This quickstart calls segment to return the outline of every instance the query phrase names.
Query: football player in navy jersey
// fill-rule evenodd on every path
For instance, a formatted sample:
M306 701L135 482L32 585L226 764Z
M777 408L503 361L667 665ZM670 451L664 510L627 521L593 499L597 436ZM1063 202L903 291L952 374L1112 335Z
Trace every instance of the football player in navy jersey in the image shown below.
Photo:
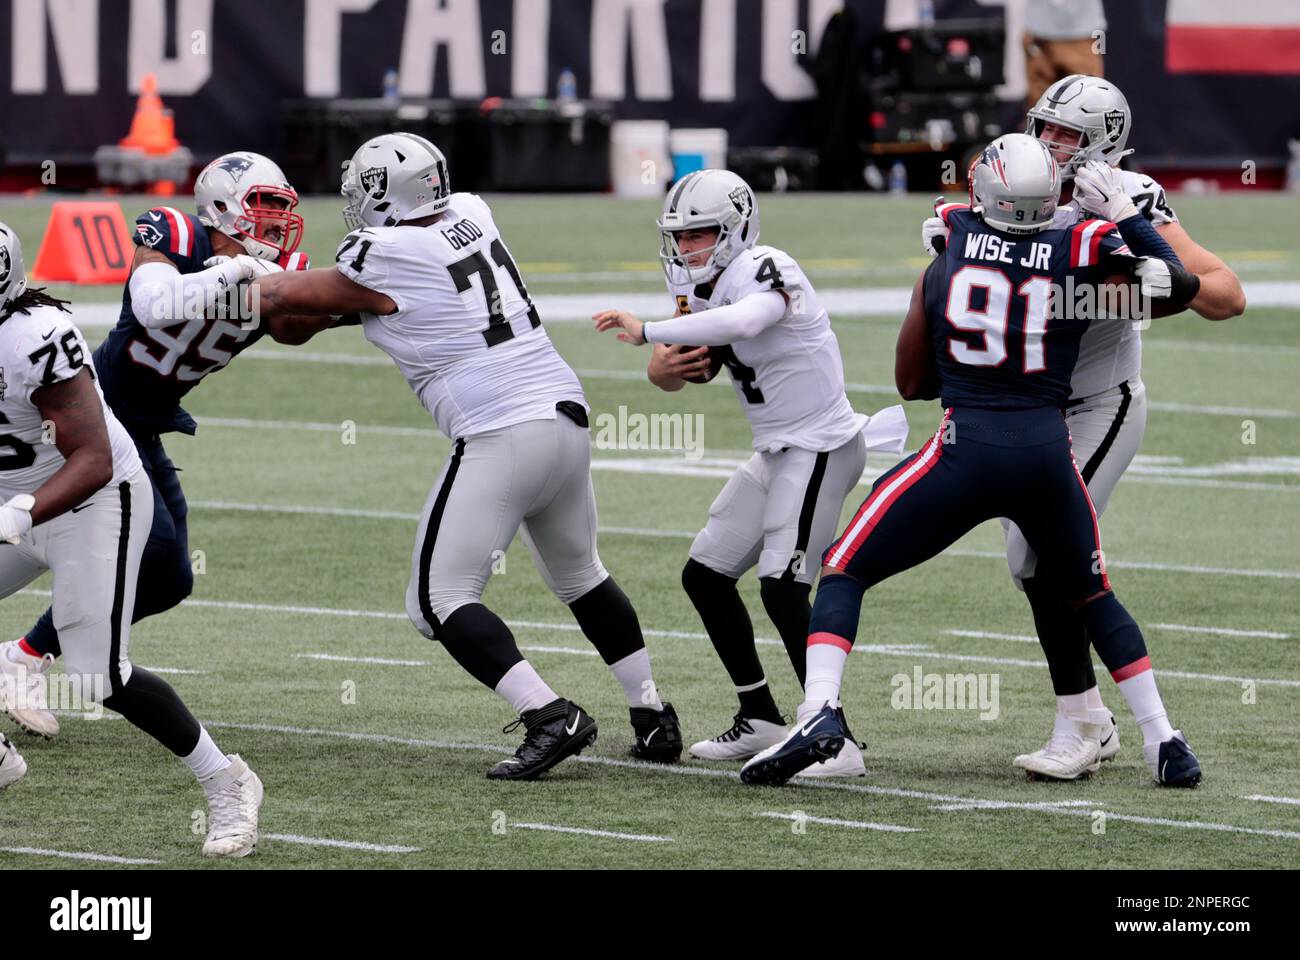
M294 211L299 197L275 162L255 153L237 152L218 157L198 175L194 188L197 216L169 207L155 207L137 217L134 238L136 249L118 323L93 354L94 369L108 405L132 437L153 487L153 526L142 561L134 612L135 621L174 607L192 592L193 579L187 532L187 507L176 469L163 447L162 434L174 431L194 435L197 425L180 401L204 377L219 370L266 333L264 326L239 314L239 299L229 295L238 284L276 271L309 269L308 257L296 251L303 234L303 219ZM12 704L0 693L6 711L23 729L49 738L58 734L58 721L45 705L42 673L61 652L49 608L23 638L0 645L0 673L14 674L28 690Z
M758 784L783 783L808 765L839 752L846 737L837 712L843 669L856 634L863 594L870 586L933 557L982 521L1006 516L1018 525L1039 557L1039 577L1051 577L1085 623L1092 642L1133 709L1146 743L1143 753L1158 783L1193 787L1202 772L1184 737L1167 720L1140 629L1111 591L1092 502L1071 452L1069 432L1063 415L1081 339L1091 323L1132 322L1117 315L1099 319L1097 291L1106 284L1136 278L1144 298L1158 298L1178 310L1195 297L1199 285L1145 219L1136 213L1119 224L1097 219L1069 227L1052 227L1060 189L1059 170L1047 146L1022 133L995 140L971 168L969 208L948 211L949 238L945 250L919 280L899 339L896 379L905 399L941 397L945 410L939 429L924 447L879 478L843 534L827 549L808 637L805 695L796 724L782 742L757 755L742 768L743 781Z

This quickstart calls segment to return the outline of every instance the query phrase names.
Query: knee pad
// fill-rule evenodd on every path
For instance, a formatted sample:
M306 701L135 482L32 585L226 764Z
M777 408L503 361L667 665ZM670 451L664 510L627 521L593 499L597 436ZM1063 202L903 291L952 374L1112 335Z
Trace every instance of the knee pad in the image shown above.
M796 580L773 577L760 578L760 595L765 610L774 623L778 625L790 616L791 612L806 613L812 586Z
M693 602L698 603L707 599L710 595L719 591L734 591L736 587L736 580L706 566L693 558L688 558L682 572L682 586Z
M443 623L462 607L480 602L478 597L463 594L441 593L431 589L432 596L427 599L427 603L422 604L417 585L413 580L408 587L406 599L406 612L413 626L427 639L440 640L439 634Z

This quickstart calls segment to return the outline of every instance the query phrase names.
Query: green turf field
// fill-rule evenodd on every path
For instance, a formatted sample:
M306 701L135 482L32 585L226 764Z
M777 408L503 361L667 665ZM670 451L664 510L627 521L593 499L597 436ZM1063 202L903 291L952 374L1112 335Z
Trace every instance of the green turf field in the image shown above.
M66 717L57 742L16 736L32 772L0 798L0 848L91 853L187 868L346 867L1293 867L1300 862L1300 548L1300 399L1300 297L1289 307L1252 307L1244 317L1215 326L1191 315L1160 321L1146 334L1145 378L1152 406L1142 457L1120 486L1101 524L1114 585L1146 633L1173 721L1185 731L1206 772L1196 792L1157 789L1140 758L1140 737L1115 686L1100 669L1102 694L1120 719L1124 750L1091 781L1052 785L1025 782L1010 760L1046 739L1054 703L1027 607L1007 576L997 525L980 527L943 556L870 592L844 696L870 770L863 781L772 789L742 788L732 768L696 762L656 769L624 759L631 735L621 691L516 544L486 595L551 685L589 710L602 725L596 746L539 782L499 785L483 775L519 738L499 732L510 710L412 629L402 610L416 516L448 448L393 366L353 329L327 333L302 349L260 343L194 390L185 406L201 421L199 435L168 440L191 504L190 539L203 564L191 602L134 628L133 661L184 672L167 675L225 750L248 758L267 786L258 854L238 864L204 862L192 824L203 798L183 766L123 721ZM730 686L678 581L688 547L723 479L747 453L749 431L731 390L717 384L664 395L642 378L646 355L576 321L548 321L553 341L581 375L594 413L702 413L704 459L646 451L596 450L603 560L639 608L662 693L678 707L688 742L723 731L736 707ZM536 300L597 293L605 305L662 291L654 204L580 198L493 198L497 219ZM928 197L762 196L763 239L795 255L820 290L910 286L923 265L918 228ZM1300 281L1295 197L1171 197L1190 233L1230 262L1248 285ZM893 402L893 347L899 316L834 314L854 406L868 413ZM924 672L988 674L1000 684L997 720L970 710L893 710L891 676ZM306 201L309 252L326 264L343 232L336 199ZM0 200L0 218L21 232L31 266L48 212L48 200ZM48 577L4 601L0 637L19 636L47 603ZM759 648L780 703L793 711L798 688L779 643ZM908 404L914 450L937 422L937 402ZM66 860L31 852L0 852L2 867L68 866ZM775 639L751 576L742 583L759 637ZM120 288L58 289L80 306L120 300ZM616 833L623 837L533 829L522 824ZM304 838L383 847L322 846ZM866 480L889 465L873 457ZM128 223L146 203L127 201Z

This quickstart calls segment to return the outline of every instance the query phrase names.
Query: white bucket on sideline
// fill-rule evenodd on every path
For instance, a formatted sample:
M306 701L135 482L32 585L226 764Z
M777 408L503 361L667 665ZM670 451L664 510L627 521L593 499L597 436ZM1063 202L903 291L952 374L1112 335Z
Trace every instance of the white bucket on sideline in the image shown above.
M620 121L613 124L611 132L611 180L615 195L623 197L662 197L672 178L672 164L669 152L669 124L664 121Z

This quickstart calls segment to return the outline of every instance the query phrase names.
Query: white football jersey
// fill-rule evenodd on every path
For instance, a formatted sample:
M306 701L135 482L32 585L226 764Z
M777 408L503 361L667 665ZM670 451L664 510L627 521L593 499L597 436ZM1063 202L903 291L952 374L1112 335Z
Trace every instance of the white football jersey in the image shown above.
M398 310L387 316L361 315L366 339L390 355L440 429L453 440L534 419L555 419L557 402L570 401L587 405L578 379L553 346L485 202L474 194L454 193L442 218L427 226L366 227L349 234L338 249L337 268L347 278L392 298Z
M0 323L0 500L5 501L21 493L33 493L66 462L31 397L38 388L71 379L87 366L94 375L90 349L69 313L52 306L33 306L27 313L14 312ZM102 406L113 457L113 484L124 481L142 467L132 439L107 407L96 379L93 385Z
M1071 400L1089 397L1115 387L1122 382L1139 378L1141 370L1141 332L1130 323L1096 323L1084 333L1071 382ZM1179 221L1167 202L1164 188L1150 177L1129 171L1121 171L1121 182L1140 212L1156 227ZM1077 200L1059 206L1052 227L1067 227L1086 218Z
M818 452L836 449L862 430L868 418L854 412L846 396L841 353L827 313L803 271L787 253L768 246L755 246L739 254L710 285L668 285L681 313L696 313L737 302L751 294L781 289L788 297L786 312L779 321L751 339L710 350L722 351L735 391L752 428L754 449L771 452L787 446Z

